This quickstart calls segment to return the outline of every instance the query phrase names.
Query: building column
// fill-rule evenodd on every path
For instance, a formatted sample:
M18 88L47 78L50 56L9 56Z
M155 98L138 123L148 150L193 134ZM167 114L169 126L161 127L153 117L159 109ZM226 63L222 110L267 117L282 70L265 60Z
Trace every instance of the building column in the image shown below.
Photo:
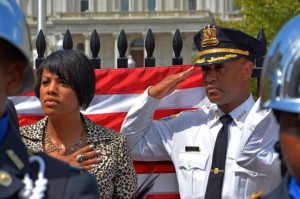
M96 12L103 12L108 11L108 7L107 2L109 0L103 0L99 1L96 2L98 2L97 5L97 10L93 10Z
M27 11L28 16L32 16L33 14L33 0L29 0L28 2Z
M61 34L55 34L55 40L54 45L56 46L53 46L53 51L60 50L64 49L63 48L63 35Z
M184 1L180 1L180 6L179 7L180 11L183 11L184 9Z
M162 1L160 0L156 0L156 11L161 11L162 9Z
M167 10L170 11L168 10L173 11L175 8L175 2L173 1L167 1L168 6L167 4Z
M90 33L85 33L83 34L85 43L84 42L85 46L85 54L90 57L91 57L90 42L91 37Z
M91 12L94 12L95 10L95 4L94 0L89 0L89 6L88 4L89 8L88 10Z
M113 13L115 11L120 11L120 5L119 7L120 1L121 0L112 0L112 9Z
M128 3L128 11L130 12L135 11L135 4L134 0L129 0Z
M67 0L61 0L61 11L63 12L67 12L67 4L68 4Z
M46 1L47 5L46 7L47 11L47 14L53 15L54 14L53 9L53 1Z
M205 1L197 0L196 1L196 10L201 10L205 9L202 4L202 2L203 2Z
M114 43L114 68L117 68L117 60L120 55L118 51L118 39L120 34L116 32L113 33Z

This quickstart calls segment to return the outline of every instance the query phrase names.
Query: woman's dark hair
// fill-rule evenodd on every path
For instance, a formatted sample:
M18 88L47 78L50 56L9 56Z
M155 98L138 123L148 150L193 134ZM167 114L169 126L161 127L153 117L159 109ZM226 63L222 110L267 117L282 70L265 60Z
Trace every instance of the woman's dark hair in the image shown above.
M75 50L59 50L50 54L41 64L37 70L37 75L38 81L34 91L37 97L40 98L40 90L42 74L44 69L46 69L50 72L56 74L60 79L68 81L71 87L75 92L78 98L81 108L84 109L88 108L94 96L95 90L95 75L93 66L91 62L84 54L79 51Z

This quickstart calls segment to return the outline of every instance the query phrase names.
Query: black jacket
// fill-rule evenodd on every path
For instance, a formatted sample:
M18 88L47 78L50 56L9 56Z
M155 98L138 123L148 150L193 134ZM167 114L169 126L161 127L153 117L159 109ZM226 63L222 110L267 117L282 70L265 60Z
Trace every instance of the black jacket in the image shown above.
M60 198L79 198L90 199L99 198L97 183L95 177L82 169L73 167L65 163L55 159L43 153L39 153L37 154L33 154L42 157L46 165L45 176L48 180L47 190L45 194L47 198L53 199ZM32 164L29 163L29 154L19 135L19 131L16 127L15 120L11 119L9 123L8 130L0 146L0 173L5 173L6 177L0 176L0 198L18 198L18 193L24 185L22 182L25 173L29 173L34 176L36 175L37 171ZM7 154L13 152L18 159L23 163L23 167L18 167ZM10 109L14 109L14 107L7 107L7 114L13 117Z

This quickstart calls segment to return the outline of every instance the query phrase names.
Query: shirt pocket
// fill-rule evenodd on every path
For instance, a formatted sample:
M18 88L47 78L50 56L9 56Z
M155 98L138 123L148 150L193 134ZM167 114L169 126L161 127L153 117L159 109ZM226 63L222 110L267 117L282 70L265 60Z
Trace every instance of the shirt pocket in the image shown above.
M180 180L182 180L180 183L180 188L181 193L184 193L184 198L201 198L204 196L205 182L205 172L209 156L209 154L205 154L198 152L180 152L179 155L178 159L180 172Z
M239 187L235 193L236 194L238 194L233 198L250 198L251 195L256 192L261 191L265 192L270 190L271 178L266 175L265 174L249 170L246 169L242 167L237 167L234 169L235 175L235 187Z

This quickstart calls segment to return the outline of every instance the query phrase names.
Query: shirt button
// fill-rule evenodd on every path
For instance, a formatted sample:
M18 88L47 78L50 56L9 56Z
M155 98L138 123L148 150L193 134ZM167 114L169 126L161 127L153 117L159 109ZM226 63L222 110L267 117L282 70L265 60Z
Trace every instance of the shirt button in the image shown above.
M254 127L250 126L248 127L249 131L253 131L254 129Z

